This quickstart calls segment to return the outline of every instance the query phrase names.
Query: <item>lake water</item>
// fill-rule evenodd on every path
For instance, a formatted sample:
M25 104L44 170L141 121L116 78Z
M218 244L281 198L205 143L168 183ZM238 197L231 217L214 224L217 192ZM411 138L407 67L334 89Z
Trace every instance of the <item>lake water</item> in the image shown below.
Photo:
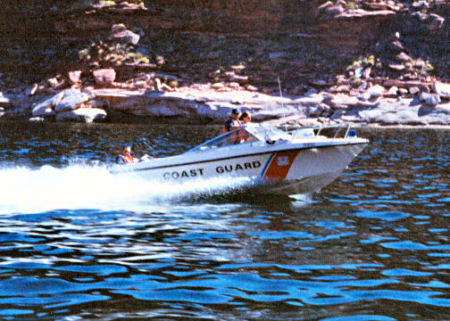
M0 320L349 320L450 320L450 247L449 242L450 200L449 161L450 130L441 129L360 129L358 135L368 137L372 141L336 181L317 194L292 198L270 195L262 197L228 190L237 182L206 181L181 185L158 184L110 175L106 167L112 164L115 152L123 145L132 142L138 156L146 143L153 147L152 155L159 157L178 153L220 133L221 128L198 126L79 124L30 124L2 122L0 128Z

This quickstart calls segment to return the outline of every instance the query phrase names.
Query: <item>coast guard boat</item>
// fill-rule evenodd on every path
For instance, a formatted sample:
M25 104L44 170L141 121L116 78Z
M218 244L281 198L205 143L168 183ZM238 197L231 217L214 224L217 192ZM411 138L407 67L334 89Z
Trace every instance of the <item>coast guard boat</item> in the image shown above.
M342 132L342 126L337 129L334 136L330 137L322 135L327 127L298 129L290 131L285 131L267 124L252 124L245 127L241 127L216 137L179 155L145 160L134 164L118 165L112 167L110 171L115 174L128 173L132 172L146 179L160 181L183 182L196 179L208 179L222 177L246 177L259 192L265 192L281 194L302 194L316 191L332 182L363 149L369 143L367 139L357 137L356 132L346 125L343 133L338 138L338 132Z

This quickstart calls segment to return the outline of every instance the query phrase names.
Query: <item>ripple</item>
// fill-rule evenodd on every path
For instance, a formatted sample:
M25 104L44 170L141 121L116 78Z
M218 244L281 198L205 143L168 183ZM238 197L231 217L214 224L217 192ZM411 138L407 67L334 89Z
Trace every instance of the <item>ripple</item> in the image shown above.
M131 320L135 319L226 320L442 320L448 319L448 269L448 184L445 174L450 162L448 152L449 132L411 130L369 129L360 136L369 136L372 142L332 185L313 195L282 198L272 195L262 197L246 194L216 197L206 193L196 197L198 190L219 187L229 182L210 182L206 185L186 186L165 186L139 182L133 179L115 181L103 170L116 147L138 137L147 137L161 155L176 153L203 140L205 135L218 133L218 128L204 126L175 129L167 141L167 126L79 125L68 126L48 125L0 126L0 179L12 183L0 186L0 319L11 320ZM116 186L128 186L125 193Z

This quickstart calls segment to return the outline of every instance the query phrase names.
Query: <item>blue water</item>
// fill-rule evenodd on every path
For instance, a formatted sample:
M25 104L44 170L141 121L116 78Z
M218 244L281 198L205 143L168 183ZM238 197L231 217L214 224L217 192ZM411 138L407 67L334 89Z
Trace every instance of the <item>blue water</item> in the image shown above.
M239 181L203 181L192 184L176 185L146 182L134 177L121 178L110 175L107 169L114 159L114 152L126 143L133 142L136 153L144 153L144 144L152 145L151 155L160 156L178 153L220 132L218 127L183 126L141 125L76 125L0 123L0 320L349 320L450 320L450 251L448 226L450 217L449 154L450 130L372 129L359 130L359 135L370 138L371 143L338 179L319 193L290 198L271 195L262 197L229 189L241 186Z

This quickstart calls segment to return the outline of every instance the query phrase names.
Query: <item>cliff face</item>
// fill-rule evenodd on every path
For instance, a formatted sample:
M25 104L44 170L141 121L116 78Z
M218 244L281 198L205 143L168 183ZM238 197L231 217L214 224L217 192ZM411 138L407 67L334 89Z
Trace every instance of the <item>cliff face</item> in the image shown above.
M249 81L259 86L272 85L279 74L285 81L288 89L293 90L300 84L322 79L325 84L334 80L337 74L345 72L348 65L362 57L374 55L386 64L395 64L395 56L402 52L410 56L413 62L419 58L433 66L432 74L442 78L448 78L449 62L449 26L448 21L449 1L413 1L393 2L366 1L284 0L151 0L141 1L84 0L73 1L59 0L2 0L0 4L0 36L2 40L0 51L0 86L11 87L23 83L37 82L47 77L72 70L102 67L113 62L80 59L82 52L94 44L107 40L111 33L111 26L121 23L139 37L139 44L134 47L141 60L145 58L145 65L154 64L157 70L171 73L193 81L212 81L221 76L219 70L225 71L235 65L244 65ZM400 41L401 50L391 49L394 41Z

